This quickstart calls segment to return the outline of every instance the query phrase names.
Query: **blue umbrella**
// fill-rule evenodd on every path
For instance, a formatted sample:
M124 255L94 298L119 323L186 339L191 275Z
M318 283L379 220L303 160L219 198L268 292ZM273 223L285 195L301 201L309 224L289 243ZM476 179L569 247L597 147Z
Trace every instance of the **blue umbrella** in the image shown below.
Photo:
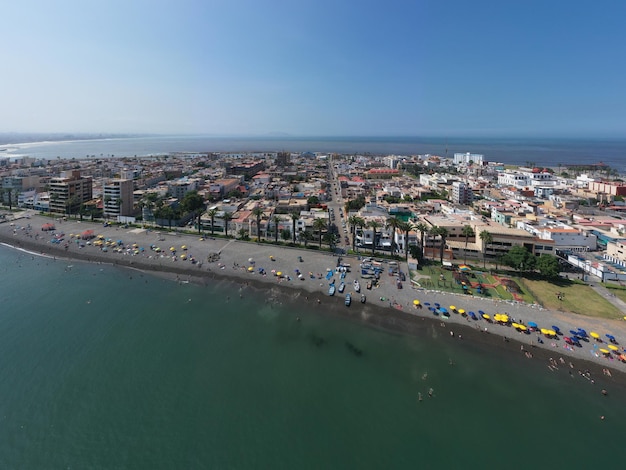
M483 315L485 312L481 310L480 310L477 312L481 315Z
M588 336L587 332L584 329L580 328L578 330L578 334L581 336L586 337Z
M615 337L614 336L610 334L606 334L605 336L611 340L615 340Z
M528 326L533 327L531 328L536 328L538 327L537 323L530 321L529 323L528 321Z
M443 307L440 307L439 309L441 313L448 313L447 309Z
M575 330L569 330L569 331L572 335L577 336L579 335L579 332Z
M468 314L473 320L477 320L478 319L476 315L473 311L469 311L471 312L468 312Z
M438 303L433 304L435 305L435 307L439 308L440 306L440 304Z
M560 328L558 326L552 325L552 329L558 334L561 333Z
M423 305L430 306L430 303L428 302L424 302Z

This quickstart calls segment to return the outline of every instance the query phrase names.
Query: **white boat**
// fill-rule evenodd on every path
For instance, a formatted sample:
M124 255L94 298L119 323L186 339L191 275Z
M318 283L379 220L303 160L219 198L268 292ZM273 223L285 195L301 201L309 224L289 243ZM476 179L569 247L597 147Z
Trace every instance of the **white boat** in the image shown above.
M335 286L336 285L332 284L329 286L328 295L330 296L334 296L335 292Z
M355 279L354 284L354 288L355 292L359 293L360 291L360 285L357 279L356 281Z
M351 296L348 292L345 297L345 305L349 307L351 303Z

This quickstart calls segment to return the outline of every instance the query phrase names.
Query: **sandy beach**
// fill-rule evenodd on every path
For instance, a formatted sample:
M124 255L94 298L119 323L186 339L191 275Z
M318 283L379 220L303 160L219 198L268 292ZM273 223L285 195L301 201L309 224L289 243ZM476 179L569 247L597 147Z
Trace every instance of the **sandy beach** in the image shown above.
M126 228L83 221L65 221L33 215L0 224L0 243L57 259L72 259L112 264L156 273L180 282L209 282L223 278L259 291L271 290L269 297L282 296L308 303L321 314L339 315L379 328L404 334L416 334L435 327L452 341L469 341L497 350L503 348L516 351L529 360L545 360L548 368L555 373L586 372L613 381L626 382L626 365L613 354L602 354L599 349L608 348L606 333L615 336L620 352L626 343L626 322L607 320L548 310L524 304L426 290L404 282L402 290L397 288L395 277L388 276L386 262L377 288L366 289L367 280L360 278L359 259L355 256L346 256L341 259L352 268L345 275L345 292L328 296L328 285L334 280L337 287L341 281L337 268L338 258L328 253L309 249L278 247L266 244L174 233L156 229ZM448 309L452 306L467 311L483 311L492 317L497 313L506 313L512 321L537 324L540 329L558 326L564 335L550 339L536 332L525 334L508 325L502 325L481 319L475 321L452 310L448 318L436 315L426 307L436 304ZM571 331L579 328L600 333L602 342L590 338L579 347L567 345L563 339ZM95 237L90 245L69 236L83 233L93 229ZM360 293L354 292L354 280L359 280L362 293L366 295L366 303L360 303ZM104 249L93 244L98 236L114 244ZM55 223L55 231L45 232L40 229L45 223ZM52 244L53 233L64 233L63 241ZM345 293L353 294L351 307L344 306ZM407 274L407 265L401 261L399 268ZM424 308L417 308L413 302L417 299Z

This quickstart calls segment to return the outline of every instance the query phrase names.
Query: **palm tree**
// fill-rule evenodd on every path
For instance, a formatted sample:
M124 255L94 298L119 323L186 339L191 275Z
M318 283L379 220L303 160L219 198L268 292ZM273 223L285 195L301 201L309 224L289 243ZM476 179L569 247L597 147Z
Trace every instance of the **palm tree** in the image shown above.
M215 218L219 212L217 208L213 208L207 211L207 215L210 217L211 223L211 234L213 237L214 233L214 225Z
M409 222L404 222L402 220L398 226L398 230L399 230L405 233L404 239L405 261L408 261L409 247L408 245L409 233L413 228L413 225Z
M281 216L275 215L272 218L274 225L275 244L279 243L278 242L278 234L279 236L278 230L279 224L282 220Z
M238 230L238 234L240 239L246 239L247 237L248 231L244 228L243 227Z
M381 223L375 220L370 220L367 224L372 230L373 231L372 244L372 255L374 255L376 246L376 239L377 229L381 227L382 225Z
M305 230L299 233L299 238L304 242L304 246L307 247L308 245L308 241L310 241L312 239L312 235L310 231L305 229Z
M428 233L430 229L428 225L423 222L419 222L414 228L415 228L415 230L419 231L421 235L420 240L420 245L422 253L422 259L424 258L425 254L425 234Z
M225 211L221 216L221 217L224 221L225 236L228 237L228 233L229 223L233 218L233 214L231 212Z
M486 252L487 246L493 242L493 237L491 233L486 230L484 230L479 233L479 236L483 243L483 269L485 269L486 262L485 260L486 256Z
M364 226L366 222L363 218L356 215L353 215L348 218L348 223L350 227L352 238L352 250L355 251L356 239L356 228L360 226L360 228Z
M385 223L385 227L388 228L392 228L391 247L391 254L393 255L395 252L394 248L395 246L395 233L402 221L394 216L390 216L392 217L387 218Z
M448 230L444 227L439 227L438 234L440 237L441 242L440 243L440 263L443 263L443 258L444 250L446 243L446 239L449 234Z
M321 249L322 239L322 232L327 228L327 224L325 220L322 218L316 218L313 222L313 226L314 230L317 230L319 235L319 246Z
M260 243L260 236L261 230L260 226L261 222L261 218L263 214L263 210L260 206L256 206L252 211L252 213L256 218L257 241L257 243Z
M295 245L296 241L296 224L300 217L299 214L295 213L291 213L292 225L292 236L293 242Z
M471 226L467 224L463 226L461 234L465 237L464 259L464 264L468 263L467 262L467 249L468 241L469 237L471 237L475 236L475 232Z

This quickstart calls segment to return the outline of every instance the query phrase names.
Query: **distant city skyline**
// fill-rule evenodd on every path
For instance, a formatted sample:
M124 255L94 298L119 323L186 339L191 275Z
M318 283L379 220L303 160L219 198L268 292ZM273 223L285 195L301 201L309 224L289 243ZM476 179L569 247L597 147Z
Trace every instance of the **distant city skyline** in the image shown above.
M626 96L623 92L624 63L620 60L626 33L621 23L626 15L626 3L609 0L592 4L578 0L506 2L491 0L429 0L377 2L372 0L337 2L327 0L279 1L117 1L100 2L26 0L0 5L3 23L0 133L193 134L224 136L501 136L624 137L626 128Z

